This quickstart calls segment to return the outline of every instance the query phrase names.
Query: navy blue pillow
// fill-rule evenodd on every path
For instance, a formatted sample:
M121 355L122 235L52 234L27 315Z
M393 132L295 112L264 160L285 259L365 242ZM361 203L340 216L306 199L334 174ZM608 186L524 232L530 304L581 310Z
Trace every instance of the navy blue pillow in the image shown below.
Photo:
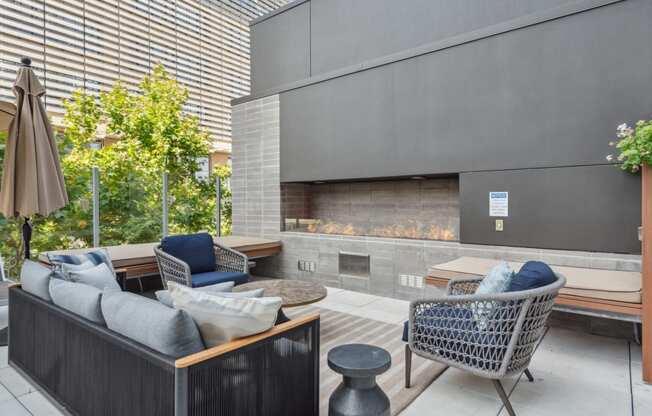
M522 291L533 289L545 286L555 282L557 278L551 268L545 263L538 261L527 261L522 267L519 272L515 274L507 291L509 292Z
M198 234L170 236L164 238L161 242L161 250L187 263L191 270L191 274L210 272L216 271L216 261L212 237L207 233L196 233Z

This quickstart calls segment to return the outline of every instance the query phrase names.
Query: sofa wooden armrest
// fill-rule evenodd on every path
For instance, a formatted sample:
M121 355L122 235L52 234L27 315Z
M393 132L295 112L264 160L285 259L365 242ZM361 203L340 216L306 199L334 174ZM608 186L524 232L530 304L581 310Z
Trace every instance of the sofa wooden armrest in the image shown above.
M252 345L290 331L293 329L312 322L318 321L320 317L318 313L315 313L286 322L275 326L271 329L263 333L235 340L218 346L175 360L175 368L185 368L216 358L233 351Z

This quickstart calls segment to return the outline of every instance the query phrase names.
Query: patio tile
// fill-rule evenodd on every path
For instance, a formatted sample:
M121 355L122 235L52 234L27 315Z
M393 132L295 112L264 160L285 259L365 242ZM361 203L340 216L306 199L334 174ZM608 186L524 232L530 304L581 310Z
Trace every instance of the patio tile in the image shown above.
M0 347L0 369L7 367L8 367L8 347Z
M35 389L11 367L7 367L0 370L0 383L11 392L14 396L18 397L35 391Z
M368 305L368 304L381 298L377 296L351 291L345 290L341 290L343 291L333 293L326 298L327 301L330 301L357 307Z
M452 383L440 382L451 369L448 369L440 378L434 382L405 410L399 416L421 416L425 415L432 416L447 416L451 415L462 416L495 416L500 408L500 402L498 398L494 398L479 394Z
M458 387L473 394L479 394L493 400L500 401L496 391L491 380L473 375L473 374L454 368L449 368L445 373L436 380L433 384L445 384ZM518 377L511 377L500 380L508 394L510 393L519 379ZM496 407L494 414L499 410Z
M0 384L0 403L10 400L14 400L15 398L4 386Z
M642 368L640 363L632 363L631 369L632 373L632 389L634 413L635 416L641 416L652 415L652 385L644 383L641 378Z
M3 402L0 402L0 415L23 416L31 416L30 412L26 410L20 402L14 399Z
M58 416L63 414L40 393L38 392L34 392L26 395L22 396L18 399L25 408L31 413L35 416Z

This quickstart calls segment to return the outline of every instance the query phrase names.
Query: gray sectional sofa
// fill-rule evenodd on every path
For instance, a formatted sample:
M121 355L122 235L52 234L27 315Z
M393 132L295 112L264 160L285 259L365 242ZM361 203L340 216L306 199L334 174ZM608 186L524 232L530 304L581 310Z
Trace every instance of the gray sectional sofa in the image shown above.
M182 311L170 308L154 300L126 292L82 290L67 282L54 281L49 285L50 295L44 292L44 284L27 276L28 288L17 285L9 289L10 365L29 379L69 414L77 415L236 416L318 415L319 353L319 316L315 315L281 324L264 333L211 348L205 349L198 331L191 318Z

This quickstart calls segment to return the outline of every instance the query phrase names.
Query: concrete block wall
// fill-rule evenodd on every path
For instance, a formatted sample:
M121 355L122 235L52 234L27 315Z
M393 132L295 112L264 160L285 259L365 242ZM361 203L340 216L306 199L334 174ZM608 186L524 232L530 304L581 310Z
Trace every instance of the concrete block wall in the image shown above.
M279 125L279 96L272 96L234 106L232 117L233 134L232 157L232 177L231 181L233 204L233 234L278 239L281 226L280 168L279 155L280 138Z

